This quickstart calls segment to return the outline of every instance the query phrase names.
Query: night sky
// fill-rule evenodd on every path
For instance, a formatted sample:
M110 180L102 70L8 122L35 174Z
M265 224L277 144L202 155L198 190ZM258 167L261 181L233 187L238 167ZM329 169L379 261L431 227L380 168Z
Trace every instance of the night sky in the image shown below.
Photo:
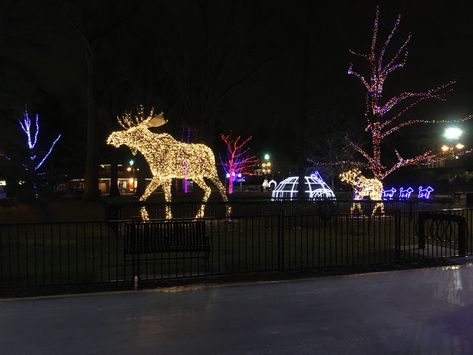
M461 118L473 112L472 56L473 30L471 23L472 12L465 1L434 2L430 1L337 1L326 3L313 2L310 7L309 26L305 27L306 1L91 1L1 1L0 26L1 119L0 150L7 151L22 139L16 121L26 105L30 111L41 113L44 140L60 131L64 136L55 154L54 163L59 167L74 165L79 172L84 163L86 124L87 75L84 44L75 26L85 29L97 39L94 50L97 62L95 73L99 129L97 149L101 163L109 160L103 137L119 128L115 121L116 115L142 104L165 111L170 123L162 128L179 139L183 128L192 128L191 141L208 143L216 149L223 149L218 140L219 132L253 135L253 152L260 154L268 150L284 169L291 170L296 157L297 123L302 112L308 112L305 130L307 155L324 158L323 145L312 143L327 132L347 133L363 143L364 90L357 79L347 75L347 67L352 60L360 71L363 63L349 55L348 48L366 52L370 46L372 26L376 5L381 9L381 41L389 32L399 12L403 17L392 48L397 48L412 32L407 69L395 73L386 85L387 93L393 95L405 90L422 91L456 78L457 83L447 102L430 101L419 106L409 117L430 119ZM414 153L421 145L439 146L444 126L426 127L416 126L394 136L395 141L387 142L387 148L400 145L405 154ZM301 66L306 33L310 43L308 68L304 73ZM307 110L301 109L301 94L307 84Z

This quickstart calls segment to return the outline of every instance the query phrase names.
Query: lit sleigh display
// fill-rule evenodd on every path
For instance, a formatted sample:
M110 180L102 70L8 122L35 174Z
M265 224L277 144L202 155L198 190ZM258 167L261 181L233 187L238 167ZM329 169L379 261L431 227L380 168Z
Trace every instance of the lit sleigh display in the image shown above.
M224 187L218 178L214 154L208 146L201 144L190 144L177 141L170 135L166 133L154 133L149 130L150 127L158 127L163 125L168 121L163 118L163 113L155 115L152 109L146 117L142 107L134 118L130 112L118 118L118 122L126 130L113 132L107 139L107 143L116 147L127 145L135 155L139 150L148 163L153 176L143 195L140 197L140 201L144 201L159 187L163 188L166 202L172 202L171 187L172 179L176 178L181 179L188 178L204 190L204 197L195 218L200 218L204 216L205 203L211 194L211 189L203 178L209 179L216 187L224 202L228 202ZM141 216L144 221L149 219L148 213L144 205L141 209ZM166 219L172 219L172 214L170 206L166 205ZM227 215L230 211L228 205ZM185 169L182 168L185 161Z

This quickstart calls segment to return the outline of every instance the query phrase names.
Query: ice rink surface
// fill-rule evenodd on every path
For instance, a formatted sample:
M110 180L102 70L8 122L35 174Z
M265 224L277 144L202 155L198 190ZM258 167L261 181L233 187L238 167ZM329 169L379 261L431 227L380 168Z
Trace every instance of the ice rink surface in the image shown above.
M317 278L289 281L213 286L200 286L129 292L29 299L0 300L0 353L5 354L377 354L473 354L473 266L447 267Z

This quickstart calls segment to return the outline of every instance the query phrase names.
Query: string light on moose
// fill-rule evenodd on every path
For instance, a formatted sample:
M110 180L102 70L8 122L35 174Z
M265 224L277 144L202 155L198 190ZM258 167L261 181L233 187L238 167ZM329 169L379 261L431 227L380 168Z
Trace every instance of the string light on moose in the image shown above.
M172 201L171 188L172 179L176 178L180 179L189 178L204 190L204 197L195 218L199 218L204 216L205 203L211 194L211 189L206 183L204 178L208 178L216 187L224 202L228 202L224 187L218 178L214 154L208 146L201 144L194 144L179 142L167 133L152 133L149 128L162 126L167 122L164 118L162 113L156 115L152 108L148 114L144 113L144 109L141 105L135 116L130 112L118 117L118 122L126 130L113 132L107 139L107 143L117 147L124 145L128 146L134 155L140 150L148 163L153 176L143 195L140 197L140 201L146 201L153 191L162 186L167 204ZM141 209L142 220L149 220L148 213L144 205ZM166 219L173 218L170 206L166 205ZM182 168L184 161L186 165L185 172ZM227 205L227 214L230 209Z
M359 169L352 169L344 172L339 175L340 180L352 186L354 191L353 198L354 201L350 209L350 213L362 213L362 209L360 201L367 197L376 202L376 203L371 212L373 216L378 209L380 214L384 214L384 205L382 201L382 193L383 185L378 179L374 178L371 179L364 177Z

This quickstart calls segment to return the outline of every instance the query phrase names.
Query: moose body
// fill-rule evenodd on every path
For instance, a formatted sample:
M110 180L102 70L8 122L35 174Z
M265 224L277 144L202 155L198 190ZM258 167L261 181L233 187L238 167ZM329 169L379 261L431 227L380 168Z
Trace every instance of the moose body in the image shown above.
M191 179L204 190L202 203L195 218L204 217L205 204L211 193L211 189L206 183L204 178L209 179L217 188L224 202L228 202L224 187L220 181L217 173L214 154L208 146L201 144L194 144L179 142L167 133L153 133L148 128L153 126L153 119L161 119L161 116L146 119L135 125L127 128L126 130L113 132L107 139L107 143L117 147L124 145L128 146L135 155L138 150L142 153L149 165L153 177L139 201L145 201L159 186L163 188L166 202L171 202L171 183L173 178L187 178ZM141 207L141 215L144 220L149 218L145 207ZM170 207L166 205L166 219L172 218L172 213Z
M362 175L360 170L356 169L354 169L344 172L339 175L340 180L352 186L354 191L353 202L349 213L359 212L362 213L361 203L355 201L360 201L367 197L376 202L372 210L372 216L379 209L380 214L384 214L384 205L382 201L382 193L383 187L382 182L375 178L367 178Z

